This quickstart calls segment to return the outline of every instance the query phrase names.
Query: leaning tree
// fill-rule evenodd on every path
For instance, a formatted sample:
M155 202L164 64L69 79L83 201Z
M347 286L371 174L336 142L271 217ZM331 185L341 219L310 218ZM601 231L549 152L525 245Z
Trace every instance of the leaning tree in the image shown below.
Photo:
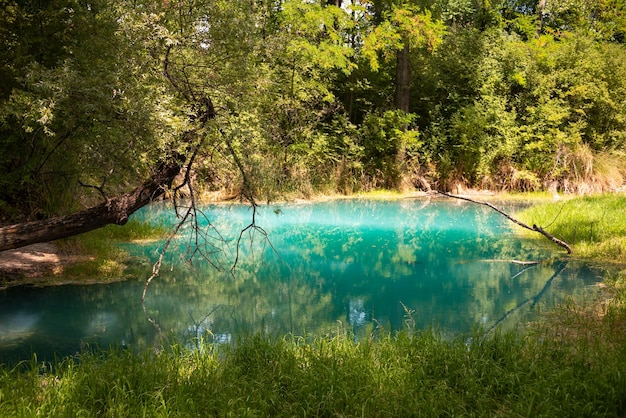
M223 65L233 55L250 53L246 35L254 28L243 13L233 13L243 2L227 8L225 2L213 1L150 2L96 1L85 3L62 0L53 0L36 4L13 2L0 16L3 29L0 34L7 50L2 59L0 102L0 165L3 175L0 181L0 222L11 225L0 227L0 251L72 236L111 224L124 225L133 212L166 194L175 199L182 194L192 202L181 215L182 222L192 220L196 214L190 172L198 154L208 144L225 151L235 167L242 171L242 196L254 202L246 182L246 175L235 148L215 125L216 107L225 109L234 96L229 88L241 88L245 67ZM235 28L228 28L235 17L239 19Z

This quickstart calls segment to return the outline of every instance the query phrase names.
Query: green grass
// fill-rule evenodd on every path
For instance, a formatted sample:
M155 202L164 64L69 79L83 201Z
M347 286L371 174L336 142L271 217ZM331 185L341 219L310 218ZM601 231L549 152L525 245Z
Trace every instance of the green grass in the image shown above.
M563 240L572 246L575 257L590 259L606 262L617 262L626 263L626 194L607 194L605 195L574 198L563 201L539 204L520 212L516 216L527 223L539 225L555 236Z
M164 226L156 226L131 219L124 226L110 225L93 231L60 241L59 246L62 251L79 256L77 261L64 267L63 275L78 281L89 282L95 279L100 282L110 280L119 280L123 278L130 259L129 255L119 244L123 242L128 242L144 240L154 240L163 238L168 232Z
M403 333L373 341L354 342L350 335L341 334L307 341L302 338L272 339L259 335L246 339L235 346L218 347L203 345L198 350L186 350L175 346L164 350L143 350L139 354L119 349L84 354L63 360L52 366L34 362L9 370L0 370L0 415L4 417L19 416L234 416L450 416L622 416L626 411L626 350L621 340L621 349L606 350L579 339L528 338L515 333L495 334L446 341L433 333Z

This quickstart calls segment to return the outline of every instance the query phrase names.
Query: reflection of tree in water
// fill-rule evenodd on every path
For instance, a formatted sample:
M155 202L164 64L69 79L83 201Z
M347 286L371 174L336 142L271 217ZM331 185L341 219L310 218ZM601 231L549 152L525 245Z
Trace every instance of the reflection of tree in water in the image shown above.
M470 331L476 323L488 328L504 317L507 323L518 324L524 322L531 307L550 306L566 297L583 297L588 278L601 275L584 264L570 261L561 273L559 262L545 262L529 268L509 260L545 260L550 254L540 247L509 237L497 214L467 205L445 205L407 200L400 203L360 201L310 205L282 205L278 214L271 211L261 212L259 222L266 228L279 255L268 249L263 253L257 248L253 257L248 256L245 249L234 274L230 274L227 266L220 273L200 258L191 265L184 262L186 240L181 239L178 249L167 254L160 276L152 283L144 306L139 301L148 263L136 265L137 279L108 285L68 286L44 289L11 288L0 295L0 318L6 312L23 315L4 320L19 329L20 346L37 352L41 359L52 359L52 351L71 354L79 350L80 340L106 347L111 344L148 347L157 346L174 338L189 338L191 344L199 338L220 343L236 342L239 334L263 331L274 336L290 332L298 335L327 334L341 327L365 335L379 325L390 331L402 328L407 308L419 329L434 324L444 332ZM233 242L240 227L247 222L248 208L236 206L218 206L215 212L207 208L207 213L220 221L215 223L228 242ZM145 256L151 261L158 256L160 242L125 246L132 254ZM1 352L11 354L16 342L0 335Z
M504 322L511 316L521 309L526 305L530 305L530 308L534 308L548 290L555 279L564 271L567 266L568 262L567 260L563 260L559 261L555 261L556 266L554 274L549 278L539 292L518 304L513 308L509 310L488 329L492 330ZM531 269L538 265L534 264L525 268L514 276L511 278L513 279L517 278Z

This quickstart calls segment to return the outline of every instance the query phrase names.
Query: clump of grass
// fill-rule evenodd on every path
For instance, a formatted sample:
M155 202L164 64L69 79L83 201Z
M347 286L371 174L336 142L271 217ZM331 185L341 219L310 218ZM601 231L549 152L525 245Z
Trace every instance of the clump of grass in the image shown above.
M539 204L517 213L520 219L529 224L536 224L543 227L554 235L573 245L574 255L582 258L613 262L626 260L626 217L623 212L626 207L626 194L605 194L603 195L573 198L563 201Z
M626 350L606 350L594 340L564 339L559 341L529 337L514 332L483 335L477 331L471 338L443 339L433 332L404 332L395 336L387 335L377 340L354 341L353 336L344 333L318 338L271 338L259 334L242 340L235 346L201 345L192 351L175 346L166 349L135 352L128 350L90 351L73 358L64 359L52 366L32 363L25 368L0 369L0 412L2 416L32 415L53 416L84 415L117 416L437 416L445 415L512 416L622 416L626 411Z

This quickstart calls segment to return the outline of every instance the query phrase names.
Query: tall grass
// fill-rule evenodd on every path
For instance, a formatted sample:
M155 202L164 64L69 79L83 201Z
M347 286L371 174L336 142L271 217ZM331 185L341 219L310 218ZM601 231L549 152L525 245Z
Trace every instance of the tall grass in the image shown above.
M573 198L555 202L536 205L524 210L517 214L519 218L530 224L537 224L573 246L574 256L602 261L619 262L626 264L626 194L605 194L603 195Z
M350 335L342 334L314 339L292 338L273 339L260 335L247 338L234 347L220 347L200 345L200 349L188 350L174 346L166 350L144 350L138 354L120 349L85 353L50 366L31 362L28 366L0 370L0 412L1 416L237 416L454 416L622 416L626 411L626 350L598 350L575 339L556 340L524 337L515 333L476 334L470 339L444 340L432 332L404 334L355 343Z

